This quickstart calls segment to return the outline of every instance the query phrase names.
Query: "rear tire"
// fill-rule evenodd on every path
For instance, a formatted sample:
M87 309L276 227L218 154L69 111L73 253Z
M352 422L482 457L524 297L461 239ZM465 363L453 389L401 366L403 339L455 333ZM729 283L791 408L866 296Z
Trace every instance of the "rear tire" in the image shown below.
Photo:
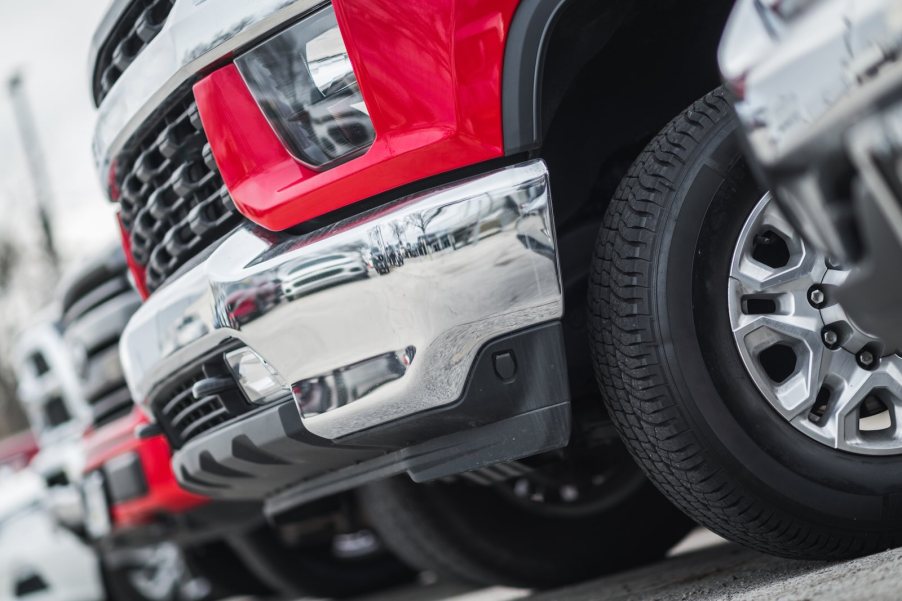
M737 124L721 91L715 91L697 102L668 125L636 160L612 199L598 238L590 288L591 321L596 372L609 410L629 448L657 486L685 512L720 535L762 551L795 558L842 559L902 544L902 456L857 454L837 450L804 435L770 405L751 378L733 338L727 303L731 259L744 224L762 196L744 161L735 133Z

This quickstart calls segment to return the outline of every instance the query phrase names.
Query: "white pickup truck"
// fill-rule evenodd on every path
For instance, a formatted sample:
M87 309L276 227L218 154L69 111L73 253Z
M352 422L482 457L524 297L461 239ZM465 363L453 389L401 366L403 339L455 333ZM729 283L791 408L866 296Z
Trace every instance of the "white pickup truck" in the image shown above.
M104 598L102 583L95 554L70 531L59 526L49 506L49 492L42 477L33 471L27 469L16 473L9 470L0 476L0 599L38 601L98 601Z

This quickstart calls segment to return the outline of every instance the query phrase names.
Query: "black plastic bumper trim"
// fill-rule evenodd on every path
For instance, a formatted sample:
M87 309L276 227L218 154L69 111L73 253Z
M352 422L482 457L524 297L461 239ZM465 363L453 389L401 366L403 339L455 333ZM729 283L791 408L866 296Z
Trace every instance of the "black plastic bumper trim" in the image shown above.
M219 498L244 499L268 499L265 510L271 516L324 496L346 490L375 479L406 472L418 481L443 477L565 446L570 434L569 393L561 323L556 321L496 339L482 348L475 361L460 401L332 441L318 437L306 431L296 407L291 400L241 417L188 443L174 455L175 472L186 489ZM504 357L503 378L498 375L498 357ZM508 361L516 363L515 373L510 373Z
M523 0L518 7L510 26L505 50L502 89L502 116L505 153L509 155L537 148L542 135L540 122L541 112L541 88L545 55L551 30L567 0Z
M335 471L296 485L266 500L263 511L271 519L300 505L374 481L406 473L416 482L423 482L452 476L501 462L514 460L559 448L567 444L570 433L570 402L563 402L474 429L455 433L409 447Z

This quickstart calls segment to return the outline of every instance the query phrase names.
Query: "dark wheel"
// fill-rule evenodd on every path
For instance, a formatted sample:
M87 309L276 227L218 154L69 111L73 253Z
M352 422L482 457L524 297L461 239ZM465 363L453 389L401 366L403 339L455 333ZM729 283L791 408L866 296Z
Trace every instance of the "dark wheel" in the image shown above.
M364 594L411 582L416 578L417 573L384 549L376 536L370 531L364 529L349 533L317 537L304 536L292 537L291 533L265 527L250 532L228 537L229 544L252 572L272 590L288 598L303 596L341 598Z
M102 574L108 598L112 601L199 601L209 598L209 586L196 580L190 573L183 553L176 545L168 543L131 549L121 549L104 554L102 564Z
M182 587L182 598L178 601L190 601L187 597L197 599L199 595L203 595L202 601L210 601L242 596L270 598L275 591L265 583L252 571L227 543L221 540L215 540L183 549L188 577Z
M216 542L183 549L174 544L164 543L133 548L123 548L103 553L102 572L108 598L112 601L210 601L243 595L268 595L274 592L256 578L239 560L232 550L224 543Z
M718 90L701 99L673 121L644 150L621 183L609 207L597 242L590 293L594 361L608 407L626 443L658 487L688 514L721 535L757 549L789 557L831 559L845 558L899 545L902 540L902 412L902 357L882 343L878 333L864 332L848 319L830 291L848 272L809 249L751 177L734 134L737 126L722 93Z
M529 462L502 466L499 473L514 474L503 482L492 484L472 482L481 478L478 473L451 483L414 484L406 476L379 482L361 489L361 503L386 544L405 561L443 577L480 584L502 584L519 587L546 588L578 581L661 558L693 525L654 489L628 455L607 418L577 420L581 431L564 453L530 458Z

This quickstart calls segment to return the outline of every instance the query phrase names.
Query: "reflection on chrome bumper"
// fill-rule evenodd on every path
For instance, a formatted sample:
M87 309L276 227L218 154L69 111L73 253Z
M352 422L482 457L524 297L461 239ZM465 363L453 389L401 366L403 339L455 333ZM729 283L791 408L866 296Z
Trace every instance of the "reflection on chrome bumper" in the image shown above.
M121 340L123 362L133 398L146 399L154 386L161 383L186 364L229 339L238 340L256 352L295 392L306 429L329 440L458 400L478 348L497 336L561 317L563 306L546 167L542 161L533 161L405 199L305 236L265 233L246 225L232 233L205 261L153 295L133 317Z
M94 152L101 176L105 180L112 159L142 123L152 115L174 91L191 82L201 73L257 40L263 38L271 31L322 4L324 0L177 0L161 31L126 69L99 107L94 139ZM91 53L92 69L99 49L124 7L124 2L117 0L112 4L93 41Z

